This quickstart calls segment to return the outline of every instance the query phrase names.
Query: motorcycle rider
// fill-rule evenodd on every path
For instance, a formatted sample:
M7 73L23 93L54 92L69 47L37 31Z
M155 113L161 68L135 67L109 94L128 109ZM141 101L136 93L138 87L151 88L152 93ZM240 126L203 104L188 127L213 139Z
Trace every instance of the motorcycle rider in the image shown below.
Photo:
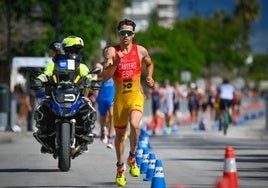
M90 75L88 67L82 62L81 51L83 48L84 44L83 40L79 37L72 35L65 38L61 43L58 41L53 41L49 47L51 51L56 53L51 53L52 59L53 61L47 65L44 72L38 76L35 80L35 82L41 82L45 84L49 85L49 80L53 79L53 75L60 72L61 77L70 79L81 79L85 78L88 79L93 80L92 76ZM39 138L46 137L42 135L48 134L48 126L46 125L51 125L55 124L52 112L49 106L45 105L46 101L45 99L37 109L37 113L35 114L36 126L39 130L33 134L38 134ZM57 62L62 59L75 59L74 71L63 71L58 67ZM91 130L94 128L90 122L83 122L85 127L85 135L93 139L94 135ZM41 152L44 153L48 152L47 147L41 146ZM50 93L49 90L50 87L45 88L47 94ZM43 117L40 117L40 111Z

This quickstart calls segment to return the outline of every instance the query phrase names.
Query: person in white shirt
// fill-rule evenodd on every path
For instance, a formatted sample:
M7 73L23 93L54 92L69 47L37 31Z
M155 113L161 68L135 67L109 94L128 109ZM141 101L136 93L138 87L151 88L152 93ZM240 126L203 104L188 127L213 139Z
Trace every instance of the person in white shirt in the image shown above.
M219 105L220 113L220 118L221 120L224 111L227 106L228 110L230 117L231 122L233 120L231 120L233 108L233 100L236 90L234 86L232 85L228 79L224 79L222 84L219 86L218 91L218 96L220 100L220 107ZM221 130L221 124L220 122L219 130Z

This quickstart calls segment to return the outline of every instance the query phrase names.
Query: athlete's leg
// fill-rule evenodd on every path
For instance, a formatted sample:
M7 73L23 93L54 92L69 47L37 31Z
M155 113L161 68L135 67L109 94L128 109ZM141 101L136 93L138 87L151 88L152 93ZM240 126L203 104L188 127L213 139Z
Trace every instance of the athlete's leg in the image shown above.
M132 110L130 114L130 150L129 155L127 161L130 168L130 172L129 170L131 176L136 177L140 176L140 170L138 166L137 165L135 157L137 141L138 141L140 133L140 123L142 116L142 112L137 110Z
M115 133L116 131L115 138L115 146L117 161L118 164L123 164L123 158L125 145L125 141L126 127L122 128L115 128Z
M125 166L123 160L124 150L125 144L125 140L126 126L125 126L122 128L116 128L116 125L115 127L115 133L116 131L115 140L115 147L117 160L116 167L117 165L116 183L116 184L120 186L124 186L126 183L125 170Z
M113 112L113 106L111 106L108 111L107 115L107 119L108 133L108 137L107 148L113 149L114 135L114 127Z
M108 114L108 136L109 136L113 137L114 135L114 127L113 112L113 107L110 107L107 116Z
M102 116L99 117L100 129L100 137L101 141L105 142L106 138L105 140L106 136L105 133L106 119L106 115Z
M130 152L133 154L135 154L136 150L136 144L139 138L140 132L140 122L143 114L142 112L137 110L133 110L132 112L131 110L130 119L130 139L129 137L130 141Z
M105 101L103 99L99 98L98 98L97 102L98 104L98 108L100 116L99 116L100 132L100 137L101 141L105 143L107 140L105 132L105 128L107 125L107 119L108 109L106 105L105 106Z

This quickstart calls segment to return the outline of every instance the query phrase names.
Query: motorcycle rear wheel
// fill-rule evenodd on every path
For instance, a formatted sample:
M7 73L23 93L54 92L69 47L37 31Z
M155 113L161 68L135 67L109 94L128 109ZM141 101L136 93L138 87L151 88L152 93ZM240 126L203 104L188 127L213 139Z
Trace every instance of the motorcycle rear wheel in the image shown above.
M70 140L70 125L67 123L63 123L61 126L60 140L59 147L59 153L58 166L60 170L65 172L70 170L71 164L71 157Z

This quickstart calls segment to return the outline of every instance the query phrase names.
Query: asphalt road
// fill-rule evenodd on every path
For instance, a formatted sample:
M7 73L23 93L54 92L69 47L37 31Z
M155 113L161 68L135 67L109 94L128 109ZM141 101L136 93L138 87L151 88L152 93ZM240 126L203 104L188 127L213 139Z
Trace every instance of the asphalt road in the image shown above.
M266 131L264 131L265 125L264 118L259 119L248 121L244 124L239 126L232 126L228 131L226 136L216 130L211 129L205 132L194 132L190 126L180 126L177 133L173 135L151 136L149 140L151 147L151 152L155 153L157 159L162 161L164 172L164 179L168 188L178 184L184 185L188 188L210 188L215 187L215 182L223 175L224 156L226 147L231 145L234 149L240 188L262 188L267 187L268 181L268 137ZM93 187L117 187L114 182L115 174L115 151L107 149L103 143L97 137L93 144L89 146L89 152L82 155L72 161L71 171L67 172L60 172L57 167L57 162L50 154L40 154L40 145L36 142L31 133L25 131L21 133L0 132L0 187ZM127 188L147 188L151 187L151 181L143 181L145 174L140 177L135 178L131 177L127 174ZM126 144L125 159L128 151L128 139Z

